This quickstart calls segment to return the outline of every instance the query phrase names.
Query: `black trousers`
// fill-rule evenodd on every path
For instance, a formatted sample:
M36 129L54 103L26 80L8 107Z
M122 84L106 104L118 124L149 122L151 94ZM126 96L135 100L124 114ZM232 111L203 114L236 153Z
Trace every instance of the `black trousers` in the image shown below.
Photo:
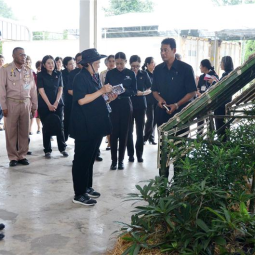
M132 115L132 104L130 98L124 98L120 99L116 99L113 105L111 105L112 109L112 113L110 115L113 128L110 138L111 146L111 157L112 161L117 162L117 161L121 162L124 160L125 150L126 150L128 133ZM118 156L117 158L117 151L119 147L119 158ZM119 142L119 146L118 145L118 140Z
M87 192L85 191L89 188L93 186L93 167L96 155L97 152L99 147L102 140L102 136L96 137L95 137L85 141L83 140L75 140L75 151L72 170L73 182L74 192L76 196L82 195Z
M146 109L133 109L133 115L132 113L131 123L128 134L127 149L129 158L134 156L134 147L133 136L134 122L135 120L136 128L136 132L137 138L136 143L135 145L137 158L141 158L143 154L144 141L143 134L144 127L145 121L145 113Z
M155 115L155 111L157 104L147 104L146 114L147 120L145 124L144 136L144 140L147 141L147 140L152 141L154 140L155 136L155 130L156 124Z
M65 141L67 141L70 134L69 130L70 120L71 113L71 109L70 107L72 106L66 105L64 107L64 131Z
M58 148L60 152L65 151L66 147L65 139L64 135L63 126L63 106L59 106L55 112L54 113L58 115L61 121L61 132L57 136L57 140ZM42 135L43 133L43 141L44 151L45 153L52 152L51 145L51 135L43 130ZM38 110L42 124L44 125L44 122L46 118L49 114L52 114L49 110L48 108L40 107Z
M166 177L167 179L169 176L169 170L170 166L168 166L165 170L165 172L163 172L160 168L159 171L159 175L162 176ZM179 169L178 165L177 167L178 162L177 161L174 165L174 173L177 174L183 169ZM189 131L189 128L186 128L182 130L178 132L177 132L176 136L178 136ZM185 135L181 137L186 138L188 137L188 134ZM184 161L186 156L181 157L182 161L183 159ZM183 144L178 145L180 146Z
M225 119L223 118L215 118L215 122L216 130L220 129L223 125L225 125ZM227 127L224 127L218 134L219 138L222 138L222 141L225 142L227 141L226 128ZM214 114L217 115L225 115L225 105L222 106L215 110Z

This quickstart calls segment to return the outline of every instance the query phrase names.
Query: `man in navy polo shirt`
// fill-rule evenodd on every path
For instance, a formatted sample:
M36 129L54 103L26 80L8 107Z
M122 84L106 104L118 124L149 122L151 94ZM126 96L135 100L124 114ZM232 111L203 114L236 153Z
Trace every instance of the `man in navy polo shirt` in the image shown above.
M153 73L153 83L152 87L153 95L156 99L158 101L158 105L156 109L156 121L158 126L159 126L166 122L189 103L194 96L197 90L195 80L193 69L191 66L184 62L177 60L175 56L176 50L176 44L175 39L171 38L165 38L161 43L161 55L163 63L157 65ZM169 111L165 109L164 105L169 108Z

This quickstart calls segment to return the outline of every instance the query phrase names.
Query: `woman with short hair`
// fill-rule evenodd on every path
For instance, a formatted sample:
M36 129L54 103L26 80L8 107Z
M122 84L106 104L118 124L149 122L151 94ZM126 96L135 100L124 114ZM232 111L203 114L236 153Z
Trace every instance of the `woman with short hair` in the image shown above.
M41 71L37 75L37 86L39 91L38 102L38 110L41 121L43 125L43 143L45 155L47 159L51 158L51 151L52 153L51 144L51 137L50 130L44 126L50 126L50 120L59 120L55 122L60 124L56 127L57 131L57 138L58 148L61 153L64 157L68 156L67 152L65 151L66 147L63 129L63 110L64 104L62 99L63 87L62 75L61 72L57 71L55 61L51 55L46 55L42 61L42 66Z
M103 96L103 95L112 91L112 86L108 84L104 86L102 86L99 78L98 71L100 64L100 59L107 57L98 53L96 49L89 49L82 52L82 60L78 63L84 66L79 73L75 76L73 84L73 104L71 116L70 136L75 139L75 151L72 170L73 180L73 184L75 195L73 201L75 203L87 206L93 206L98 202L92 198L99 198L101 194L93 189L93 167L97 152L99 148L103 136L107 135L111 133L111 124L109 116L110 110ZM109 96L109 101L114 100L117 96Z

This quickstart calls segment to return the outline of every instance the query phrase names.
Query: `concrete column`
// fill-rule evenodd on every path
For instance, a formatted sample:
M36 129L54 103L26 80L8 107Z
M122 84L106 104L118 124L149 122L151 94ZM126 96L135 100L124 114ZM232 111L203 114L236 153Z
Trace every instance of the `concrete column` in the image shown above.
M97 47L97 1L99 0L80 0L80 51L82 51L86 49L91 48Z

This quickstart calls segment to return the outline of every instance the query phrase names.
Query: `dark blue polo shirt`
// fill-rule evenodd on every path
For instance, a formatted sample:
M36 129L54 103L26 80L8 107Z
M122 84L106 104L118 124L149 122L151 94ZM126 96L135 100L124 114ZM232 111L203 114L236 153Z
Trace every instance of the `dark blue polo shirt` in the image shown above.
M172 66L170 70L168 68L166 63L164 62L156 66L156 67L153 73L153 80L152 91L157 91L160 95L166 102L167 105L176 103L182 99L186 94L197 91L195 80L193 69L191 66L184 62L175 59ZM167 114L165 110L158 107L157 112L158 112L157 116L158 120L157 119L158 126L166 122L173 116L183 108L190 103L190 101L180 106L178 110L171 115Z

